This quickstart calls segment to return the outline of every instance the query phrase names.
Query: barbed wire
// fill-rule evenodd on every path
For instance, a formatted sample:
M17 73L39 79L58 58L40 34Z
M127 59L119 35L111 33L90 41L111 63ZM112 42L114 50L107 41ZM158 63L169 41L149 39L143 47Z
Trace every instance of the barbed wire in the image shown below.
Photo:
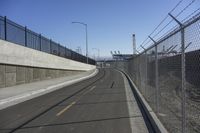
M191 15L192 16L198 12L199 10L200 12L200 8L197 9L187 16L187 17L182 20L182 22L183 22L189 19L190 17L191 19Z
M153 37L154 38L160 34L165 28L173 22L173 19L171 19L171 21L166 24L161 30L156 33Z
M176 15L174 16L176 17L180 16L183 12L191 6L195 1L196 0L193 0L185 7ZM155 33L157 34L152 37L154 38L158 35L169 25L173 22L173 19L171 19L171 21L166 24L158 33Z
M166 20L169 17L167 14L164 19L155 28L150 34L149 36L151 36ZM170 10L170 13L172 13L183 2L183 0L181 0L176 4L175 7L172 8L172 10ZM141 43L141 45L145 46L147 43L145 43L149 39L148 37ZM143 45L145 43L145 45Z
M192 0L189 4L180 11L176 16L177 17L180 15L193 4L196 0Z
M152 33L148 36L151 36L159 27L169 16L170 15L166 15L166 16L159 24L153 31L154 32L150 32ZM183 0L180 0L175 6L169 13L171 13L181 4Z
M188 4L176 15L174 16L176 17L180 16L183 12L189 8L196 0L193 0ZM166 25L153 36L153 38L157 37L160 33L168 27L173 21L173 19L171 19ZM165 22L169 16L168 14L156 27L151 33L149 36L150 36L154 33L155 33L156 30L160 27L163 22L164 24L164 20ZM140 46L145 46L151 42L151 40L147 37L142 43ZM172 13L183 1L184 0L180 0L176 5L169 13ZM193 12L184 19L185 20L192 16L194 14L199 10L200 10L200 8L199 8ZM177 26L175 26L168 31L166 32L168 33L175 27ZM148 40L150 41L147 41Z

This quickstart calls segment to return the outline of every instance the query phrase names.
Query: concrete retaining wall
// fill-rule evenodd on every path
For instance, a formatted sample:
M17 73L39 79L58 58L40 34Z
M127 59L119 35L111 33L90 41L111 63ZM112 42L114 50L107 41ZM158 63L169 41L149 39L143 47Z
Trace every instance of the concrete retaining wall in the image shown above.
M49 79L61 77L65 76L69 76L82 73L86 71L88 71L96 69L96 66L83 63L64 58L50 54L39 51L19 45L9 42L2 40L0 40L0 88L5 87L12 86L20 84L28 83L37 81Z
M81 71L75 70L77 71L68 70L50 69L40 68L34 67L18 66L10 65L6 65L0 64L0 88L5 87L12 86L20 84L28 83L33 82L44 80L61 77L66 76L74 75L79 74L84 72L86 71Z
M83 63L75 61L61 57L50 54L36 50L15 44L7 41L1 40L0 41L0 63L3 64L17 65L34 67L47 68L57 69L72 70L81 70L86 71L91 70L96 68L96 66Z

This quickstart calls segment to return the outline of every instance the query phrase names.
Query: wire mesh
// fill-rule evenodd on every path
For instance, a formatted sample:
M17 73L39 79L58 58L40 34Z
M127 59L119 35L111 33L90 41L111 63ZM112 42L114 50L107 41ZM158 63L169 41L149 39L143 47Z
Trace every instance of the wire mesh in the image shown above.
M61 57L65 57L65 47L64 47L60 45L58 45L59 47L59 54Z
M177 26L170 32L158 40L156 45L151 46L138 55L129 60L128 67L128 73L137 87L140 91L146 100L155 112L160 120L168 131L174 133L198 133L200 130L200 14L197 14L187 21L182 25L178 27ZM184 128L184 123L186 120L186 125ZM186 95L186 100L183 99ZM182 41L184 38L184 44ZM183 44L186 46L183 48ZM158 67L156 70L156 65Z
M181 54L175 50L181 47L181 36L180 31L158 45L158 82L160 95L159 99L160 103L159 112L158 116L163 123L170 132L177 132L175 133L181 132L182 127L181 126L182 115L181 112L181 97L182 99L181 90ZM175 52L171 51L172 47L176 47L174 50Z
M27 41L25 42L27 42L26 46L33 49L40 50L40 39L39 35L27 29L26 36L27 34Z
M136 63L138 64L137 73L138 76L135 77L137 77L138 87L139 85L141 89L140 90L144 93L142 94L146 96L146 90L147 86L146 88L147 76L147 55L145 51L140 57L139 56Z
M146 81L147 79L146 84L146 99L149 103L153 110L156 111L155 108L156 110L156 94L155 79L155 47L154 47L150 49L146 52L147 62L146 61L147 65L147 69L146 67L147 73Z
M6 36L8 41L13 42L14 42L20 45L25 46L25 28L9 20L7 20L6 29L7 36L6 34Z
M50 40L42 36L41 39L41 51L48 53L50 53Z
M71 51L70 50L66 48L66 58L71 59Z
M185 84L186 88L186 132L197 133L200 131L200 20L197 21L191 25L185 28L185 46L186 44L185 51L185 65L186 69L185 71L186 75L186 80Z
M51 42L51 54L58 55L58 51L59 47L58 49L58 44L52 41Z

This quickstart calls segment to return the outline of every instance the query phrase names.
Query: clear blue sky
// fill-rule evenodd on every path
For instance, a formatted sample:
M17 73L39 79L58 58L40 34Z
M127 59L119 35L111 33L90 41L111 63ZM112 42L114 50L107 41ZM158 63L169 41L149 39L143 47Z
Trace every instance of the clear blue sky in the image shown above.
M132 39L131 37L132 33L136 33L136 39L138 46L146 38L155 27L166 15L176 4L180 0L0 0L0 15L5 16L14 21L22 25L26 25L30 29L60 43L74 50L79 46L80 46L84 54L85 52L85 36L84 27L80 25L75 24L71 24L72 21L81 21L88 24L89 51L90 55L94 55L94 53L98 53L91 48L99 48L101 56L109 56L111 50L120 50L121 53L132 53Z

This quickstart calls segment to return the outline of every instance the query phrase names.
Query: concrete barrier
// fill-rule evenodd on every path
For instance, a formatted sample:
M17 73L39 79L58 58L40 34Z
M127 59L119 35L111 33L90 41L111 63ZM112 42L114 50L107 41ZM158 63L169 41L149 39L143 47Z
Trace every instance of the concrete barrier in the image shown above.
M46 53L32 49L9 42L2 40L0 40L0 88L5 87L12 86L25 83L29 83L33 82L38 81L55 78L79 74L84 72L96 69L96 66L83 63L64 58Z
M91 70L96 68L96 66L87 64L72 60L57 56L43 52L29 48L6 41L2 40L0 40L0 63L3 64L15 65L26 66L35 67L46 68L55 69L74 70L79 70L86 71Z
M152 130L151 131L151 132L162 133L168 133L167 129L164 126L153 111L152 109L147 102L143 96L140 92L137 87L134 83L130 77L125 71L118 69L116 69L120 72L122 72L126 76L128 80L134 95L137 100L141 110L143 112L143 116L145 119L145 120L149 122L148 125L148 129Z

